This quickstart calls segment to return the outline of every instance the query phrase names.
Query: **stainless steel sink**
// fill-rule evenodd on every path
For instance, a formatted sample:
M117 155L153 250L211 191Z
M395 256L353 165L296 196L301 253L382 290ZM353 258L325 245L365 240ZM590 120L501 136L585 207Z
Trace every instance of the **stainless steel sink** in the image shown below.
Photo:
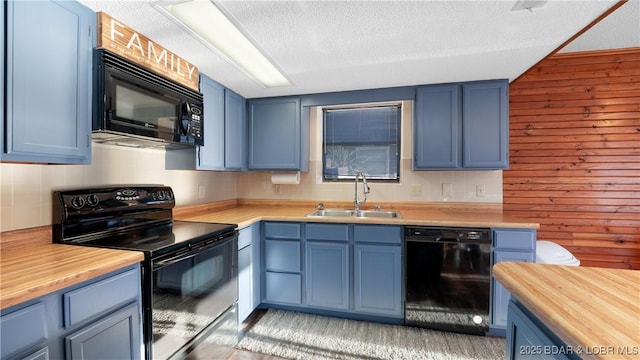
M349 217L353 216L355 212L354 210L338 209L324 209L322 210L317 210L307 215L308 216L333 217Z
M397 211L393 210L379 210L367 211L361 210L357 212L356 212L355 216L360 217L368 217L389 218L401 218L400 214Z
M393 210L359 210L357 211L349 209L325 209L321 210L316 210L306 216L313 217L354 217L367 218L371 217L384 218L401 218L400 212Z

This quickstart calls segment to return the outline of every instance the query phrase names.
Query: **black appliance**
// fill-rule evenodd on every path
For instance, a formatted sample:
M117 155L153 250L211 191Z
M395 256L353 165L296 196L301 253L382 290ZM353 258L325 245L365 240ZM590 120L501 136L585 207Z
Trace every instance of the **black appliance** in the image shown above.
M204 145L203 130L204 123L203 104L203 95L199 92L164 77L114 54L104 49L96 49L94 56L94 93L93 138L95 142L137 147L159 147L171 149Z
M406 273L405 300L405 324L420 327L477 335L485 335L489 329L491 233L489 229L428 227L409 226L405 228Z
M237 341L237 247L238 233L234 224L176 221L172 219L172 209L175 205L174 194L170 187L158 185L122 186L59 191L53 192L53 240L57 243L139 251L145 253L142 267L142 311L143 335L146 359L181 358L205 338L212 338L214 331L221 346L233 347Z

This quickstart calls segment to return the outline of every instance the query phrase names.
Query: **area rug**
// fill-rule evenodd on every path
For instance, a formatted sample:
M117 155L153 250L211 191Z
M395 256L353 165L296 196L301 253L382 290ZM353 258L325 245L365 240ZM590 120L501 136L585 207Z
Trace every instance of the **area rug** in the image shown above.
M409 327L351 320L270 309L244 336L237 346L240 349L291 359L431 359L439 360L444 359L505 359L505 340L501 338L467 335Z

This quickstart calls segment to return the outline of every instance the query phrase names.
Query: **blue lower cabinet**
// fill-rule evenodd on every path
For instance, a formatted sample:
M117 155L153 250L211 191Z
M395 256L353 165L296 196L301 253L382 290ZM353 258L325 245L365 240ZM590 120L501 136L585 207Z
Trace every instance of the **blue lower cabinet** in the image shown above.
M244 321L260 303L260 226L259 224L254 224L250 226L239 230L238 251L238 318L239 322Z
M402 317L402 291L401 287L402 281L401 246L369 245L358 245L354 246L354 308L356 312Z
M252 292L252 270L251 247L250 245L238 250L238 320L241 322L247 318L253 310L252 305L252 301L253 297ZM242 235L242 230L240 230L240 234Z
M535 248L537 233L535 229L501 229L493 229L492 262L492 266L500 262L506 261L517 262L535 262ZM492 278L491 283L491 319L490 332L496 335L504 336L506 329L508 307L511 295L499 282Z
M302 305L302 274L301 233L302 225L297 223L264 222L262 226L262 267L263 271L262 301L268 304L291 305Z
M306 249L306 270L305 274L306 290L306 305L315 306L341 310L348 310L349 306L349 270L348 266L349 252L349 246L345 243L331 243L307 242Z
M263 227L263 306L282 306L305 312L327 314L362 319L376 319L381 321L399 323L403 317L402 296L402 226L323 223L288 223L266 222Z
M518 303L512 300L509 304L508 311L508 317L506 341L506 351L505 358L510 360L521 359L580 359L576 351L562 342L545 326Z
M1 338L0 359L101 359L108 353L110 359L141 359L143 352L141 314L141 286L139 264L82 283L0 311L0 334Z

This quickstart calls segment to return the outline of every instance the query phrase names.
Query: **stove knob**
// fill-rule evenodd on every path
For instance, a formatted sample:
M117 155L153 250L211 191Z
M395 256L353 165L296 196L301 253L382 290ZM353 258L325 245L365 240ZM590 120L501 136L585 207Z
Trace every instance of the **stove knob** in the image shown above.
M165 192L165 196L167 200L173 200L173 194L170 190L166 190Z
M92 194L86 197L86 204L92 207L94 207L99 204L99 199L97 195L93 194Z
M71 206L76 209L80 209L85 205L85 201L82 197L78 196L74 196L76 197L71 198L70 203Z
M164 191L160 190L154 193L154 198L155 196L156 200L162 201L165 200L165 196Z

